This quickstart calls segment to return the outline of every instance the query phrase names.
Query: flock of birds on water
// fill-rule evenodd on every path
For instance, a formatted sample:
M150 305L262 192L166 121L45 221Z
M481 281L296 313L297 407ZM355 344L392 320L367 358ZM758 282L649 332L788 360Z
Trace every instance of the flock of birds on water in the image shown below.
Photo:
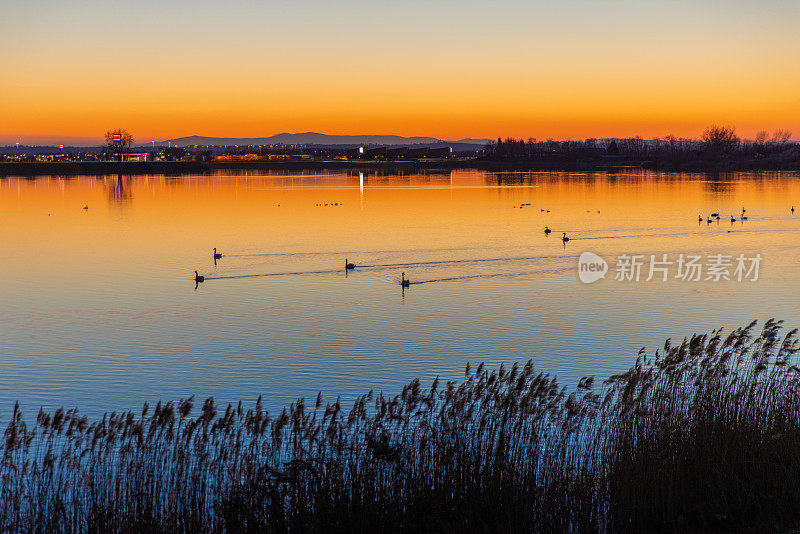
M711 214L707 219L707 224L713 223L715 218L718 223L721 218L719 212L716 212ZM743 206L739 219L741 221L746 221L750 218L745 215L746 210ZM733 223L737 221L736 217L732 213L730 216L730 222ZM702 223L704 219L702 215L698 215L698 222ZM793 205L791 208L791 212L794 213L795 209Z
M722 218L719 212L714 212L706 219L701 215L698 216L698 222L701 223L706 220L708 225L716 220L718 223ZM405 273L401 272L401 279L399 283L401 287L406 288L410 286L410 280L405 277ZM345 272L356 269L357 265L345 257ZM196 285L205 281L205 276L200 274L195 269L195 279ZM212 255L215 262L223 257L222 253L218 252L216 247L214 247ZM749 220L744 206L738 220L743 221ZM562 232L562 236L561 240L565 244L570 241L570 237L566 236L566 232ZM549 235L552 231L548 226L544 226L544 234ZM734 224L737 220L732 213L729 220ZM519 206L521 208L532 205L530 203L524 203ZM795 207L792 205L790 210L793 215L795 211ZM540 211L549 213L550 210L541 209ZM88 205L82 209L88 210ZM598 209L597 214L601 213ZM591 212L587 209L587 213Z
M353 270L358 266L354 263L350 262L348 258L345 258L345 272ZM401 276L400 286L404 288L409 287L410 281L405 277L405 273L402 271ZM205 276L199 274L197 270L194 270L195 276L194 281L195 279L196 285L205 281ZM217 252L217 248L214 246L212 257L215 262L223 257L222 253Z

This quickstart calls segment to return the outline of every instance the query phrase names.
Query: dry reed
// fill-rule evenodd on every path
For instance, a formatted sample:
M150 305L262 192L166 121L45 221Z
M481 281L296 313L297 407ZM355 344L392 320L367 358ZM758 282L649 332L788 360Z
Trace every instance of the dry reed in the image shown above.
M308 532L365 531L590 532L795 527L800 525L800 379L796 330L781 336L781 323L770 319L756 336L754 323L723 336L721 330L689 338L648 355L642 350L629 372L612 377L596 388L592 378L585 378L570 392L529 363L495 370L467 367L462 381L442 383L438 379L427 389L414 380L395 398L369 392L346 411L338 400L325 403L320 394L310 405L302 398L278 414L268 414L259 400L254 407L218 406L209 398L195 415L194 398L162 404L137 412L111 413L92 423L75 411L40 412L30 428L17 407L11 414L0 450L0 532Z

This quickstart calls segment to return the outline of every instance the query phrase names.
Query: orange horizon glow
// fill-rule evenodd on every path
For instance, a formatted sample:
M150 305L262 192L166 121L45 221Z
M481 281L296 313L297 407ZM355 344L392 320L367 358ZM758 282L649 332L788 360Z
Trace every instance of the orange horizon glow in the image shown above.
M571 0L554 7L548 3L505 0L492 4L412 1L402 8L350 0L336 8L314 1L302 6L249 6L237 1L224 4L178 2L168 9L150 0L137 7L112 7L93 0L75 7L44 0L45 12L26 5L12 6L0 27L9 44L1 93L0 144L74 143L101 144L103 132L119 126L131 131L139 144L193 135L216 137L265 137L285 132L316 132L340 135L375 135L429 136L447 140L507 137L569 139L616 137L699 137L707 125L732 125L743 138L753 138L758 131L788 130L800 138L800 34L793 29L800 7L774 2L771 10L733 0L723 11L712 2L677 2L646 6L630 1L595 2Z

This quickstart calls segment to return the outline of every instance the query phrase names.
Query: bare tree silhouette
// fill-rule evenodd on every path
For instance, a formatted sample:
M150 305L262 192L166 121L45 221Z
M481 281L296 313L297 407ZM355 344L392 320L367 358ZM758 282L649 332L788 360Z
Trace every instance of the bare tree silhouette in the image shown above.
M118 161L122 161L122 154L134 143L134 138L132 134L126 130L117 128L119 129L110 130L106 132L104 137L108 148L111 153L115 153Z
M702 139L705 144L707 149L714 152L723 153L731 152L737 148L741 141L735 132L735 128L731 127L713 125L709 127L703 132Z
M787 143L791 138L792 133L788 130L783 129L779 129L774 132L772 139L772 142L776 143L783 144Z

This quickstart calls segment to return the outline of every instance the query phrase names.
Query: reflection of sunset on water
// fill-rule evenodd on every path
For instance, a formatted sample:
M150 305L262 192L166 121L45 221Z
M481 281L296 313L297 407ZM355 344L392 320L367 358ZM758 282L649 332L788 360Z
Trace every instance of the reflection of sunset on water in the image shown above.
M793 297L799 288L797 236L800 218L789 211L794 199L800 199L800 179L796 173L662 174L649 172L549 173L456 171L398 174L380 171L267 174L221 173L211 176L130 176L9 178L0 180L0 238L4 242L3 357L0 361L0 386L11 392L0 400L8 405L12 396L34 403L80 404L88 410L113 408L120 390L128 407L148 399L183 396L188 382L196 394L238 398L268 394L277 404L318 388L347 394L402 384L412 378L458 373L466 361L521 361L535 355L538 365L568 380L587 373L603 375L626 369L631 355L643 345L653 347L667 337L774 316L800 323ZM758 282L614 281L614 263L620 255L759 255L764 257ZM583 251L607 259L611 267L604 280L585 285L578 280L577 261ZM403 293L399 284L402 271L412 283ZM206 279L194 290L194 269ZM737 220L744 206L750 220ZM214 263L213 247L224 255ZM345 271L345 257L357 267ZM721 221L705 222L716 211Z

